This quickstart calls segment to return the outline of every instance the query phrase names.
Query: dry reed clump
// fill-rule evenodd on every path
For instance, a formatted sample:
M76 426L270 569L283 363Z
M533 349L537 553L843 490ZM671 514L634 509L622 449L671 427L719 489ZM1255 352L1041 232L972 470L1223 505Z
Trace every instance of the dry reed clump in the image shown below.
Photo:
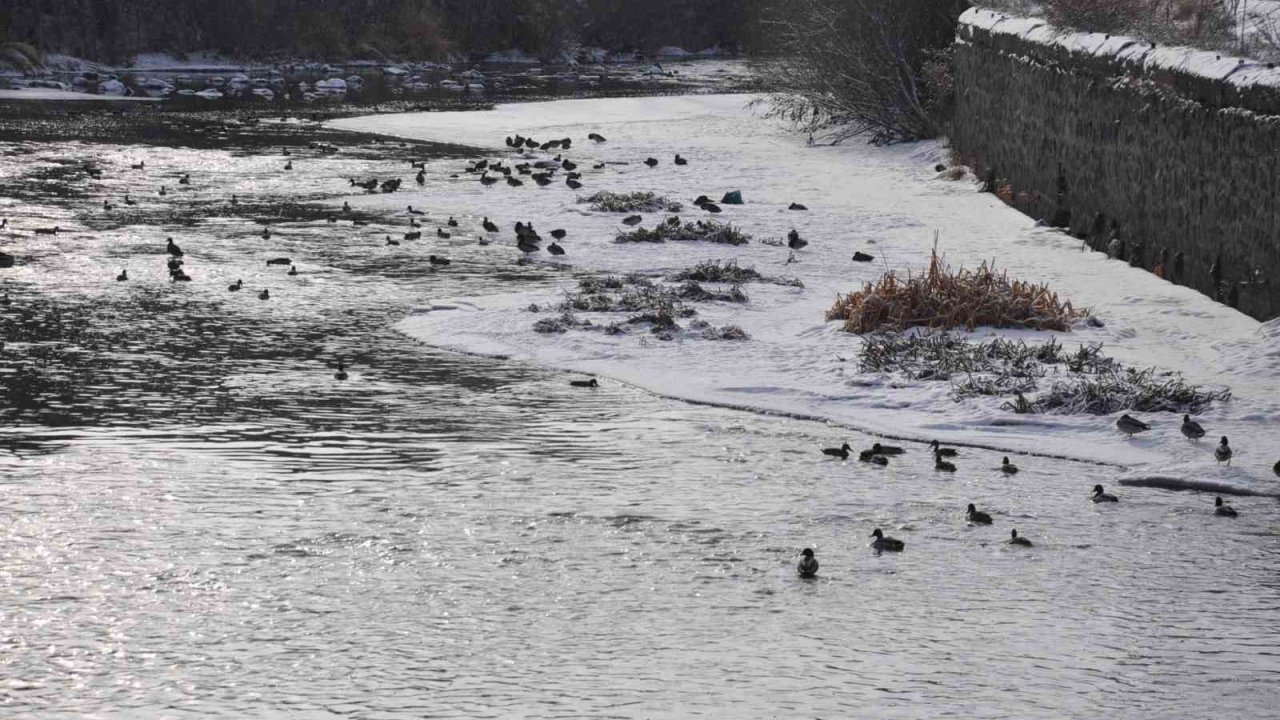
M997 273L986 262L975 271L962 269L953 273L934 252L927 274L901 280L890 271L875 283L867 283L862 290L839 297L826 316L828 320L843 320L845 332L862 333L918 327L943 328L964 327L971 331L980 326L1068 331L1074 322L1088 315L1087 310L1074 308L1070 302L1062 300L1046 286L1008 279L1007 273Z
M600 191L588 197L578 197L578 203L590 203L590 209L594 211L607 212L678 212L682 210L682 204L651 192L616 193L605 191Z

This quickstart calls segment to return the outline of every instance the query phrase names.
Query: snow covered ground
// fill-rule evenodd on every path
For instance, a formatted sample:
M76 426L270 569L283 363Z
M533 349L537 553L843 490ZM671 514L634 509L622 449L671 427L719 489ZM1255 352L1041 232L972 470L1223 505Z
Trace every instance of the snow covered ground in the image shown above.
M946 442L1117 463L1135 474L1223 482L1267 492L1276 489L1271 467L1280 457L1280 320L1263 324L1205 297L1081 247L1080 241L1041 227L966 181L944 181L932 169L944 151L934 143L878 148L855 143L834 147L818 146L747 109L748 95L562 101L501 106L488 112L401 114L338 120L338 127L475 146L479 157L509 160L502 138L519 132L539 139L574 138L569 156L586 172L580 194L558 182L546 187L483 187L454 160L428 164L426 193L353 196L353 206L403 208L406 202L461 220L464 243L481 237L480 218L489 216L503 228L488 252L518 258L511 227L518 220L531 221L543 233L558 227L568 230L563 258L539 257L581 271L666 273L709 259L734 259L767 275L800 278L804 289L759 283L745 286L750 303L699 305L701 316L716 325L738 324L752 336L748 341L709 341L691 334L666 341L641 333L613 336L597 332L534 333L532 323L550 313L531 313L524 308L558 302L576 279L567 272L561 288L496 295L433 298L399 328L433 346L512 358L616 379L660 394L703 402L811 417L892 437ZM1088 306L1106 325L1060 335L1063 344L1103 343L1106 352L1133 366L1155 365L1183 373L1190 382L1231 387L1236 397L1199 417L1210 437L1192 444L1179 433L1181 418L1170 413L1142 415L1153 431L1129 440L1115 429L1115 416L1017 415L1000 409L998 400L951 401L949 383L910 381L858 373L859 338L823 320L833 298L891 270L919 273L927 264L936 231L939 250L954 268L992 259L1015 278L1046 283L1078 306ZM707 217L687 203L698 195L741 190L747 204L727 207L717 219L730 222L756 237L750 244L734 247L698 243L614 244L621 214L590 212L575 197L597 191L655 191L686 203L683 219ZM788 264L789 250L759 242L780 239L793 227L811 243ZM1237 455L1231 467L1217 465L1212 451L1221 434L1230 436ZM1000 332L1005 335L1045 340L1051 333ZM873 263L851 262L855 250L875 255ZM586 141L589 131L608 137L602 145ZM807 204L808 212L788 211L791 201ZM690 160L683 168L671 163L676 152ZM661 161L653 170L641 163L649 155ZM667 215L646 215L648 227Z

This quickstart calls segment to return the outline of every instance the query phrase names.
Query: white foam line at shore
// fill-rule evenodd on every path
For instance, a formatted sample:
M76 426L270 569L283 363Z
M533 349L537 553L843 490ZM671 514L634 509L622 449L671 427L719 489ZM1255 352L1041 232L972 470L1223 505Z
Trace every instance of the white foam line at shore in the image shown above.
M769 276L796 276L806 287L748 284L746 305L703 304L699 316L715 325L738 324L752 336L748 342L717 342L682 336L666 343L651 336L574 332L541 336L530 329L539 316L524 308L557 302L574 281L569 273L559 288L462 298L434 297L397 328L429 345L610 377L670 398L818 419L892 438L929 440L1117 465L1163 474L1190 475L1240 485L1275 482L1270 471L1280 444L1280 322L1260 323L1195 292L1081 248L1080 241L1043 228L966 182L939 180L931 167L945 152L934 142L877 149L865 145L817 146L746 109L750 97L724 95L565 101L503 105L492 111L390 115L343 119L333 127L487 148L493 157L506 157L501 138L518 132L541 139L572 137L575 144L567 154L585 169L603 161L604 170L587 170L583 192L650 190L687 202L697 195L742 190L747 203L717 216L755 235L756 242L736 247L681 243L639 247L612 243L619 215L588 212L560 182L545 188L482 187L470 176L452 179L461 164L456 160L429 163L426 193L352 196L352 206L389 212L411 203L462 219L464 230L488 215L504 229L492 252L516 259L510 227L517 220L533 221L540 230L567 229L565 262L575 271L663 273L710 259L734 259ZM1190 443L1179 434L1180 417L1170 413L1146 414L1154 430L1129 440L1114 428L1114 416L1015 415L990 398L953 403L949 384L860 374L855 369L860 340L822 320L835 295L877 278L887 268L918 273L925 267L936 230L947 262L971 267L991 258L1014 278L1047 283L1059 294L1093 310L1107 325L1064 334L979 330L974 339L996 335L1031 341L1057 336L1063 344L1102 343L1107 353L1134 367L1156 366L1183 373L1189 382L1232 388L1235 398L1197 417L1212 436L1230 435L1237 454L1231 467L1218 466L1211 455L1215 442ZM812 243L787 265L788 250L758 242L781 237L793 227ZM850 262L856 249L876 255L874 263ZM586 141L587 132L599 132L609 140L597 146ZM670 163L676 151L691 160L686 168ZM809 205L809 213L786 210L792 200ZM650 155L661 161L653 170L639 163ZM682 218L699 217L700 211L686 206Z

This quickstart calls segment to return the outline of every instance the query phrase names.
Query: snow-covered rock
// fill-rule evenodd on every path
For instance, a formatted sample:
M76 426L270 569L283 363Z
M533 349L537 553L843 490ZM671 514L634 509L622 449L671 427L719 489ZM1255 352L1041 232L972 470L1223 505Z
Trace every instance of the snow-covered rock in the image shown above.
M208 100L218 100L224 97L223 93L213 88L209 88L195 93L195 96Z
M265 101L270 101L274 100L275 96L274 92L272 90L265 88L256 88L251 91L252 96Z
M396 66L383 67L383 74L392 77L403 77L408 75L410 73L405 68Z
M693 54L681 48L674 46L665 46L658 49L656 53L657 57L670 58L686 58L691 56Z
M330 78L322 80L316 82L314 87L317 93L323 95L345 95L348 88L347 82L340 78Z
M123 96L127 94L127 89L125 85L118 80L113 78L100 83L99 82L98 89L99 94L118 96Z

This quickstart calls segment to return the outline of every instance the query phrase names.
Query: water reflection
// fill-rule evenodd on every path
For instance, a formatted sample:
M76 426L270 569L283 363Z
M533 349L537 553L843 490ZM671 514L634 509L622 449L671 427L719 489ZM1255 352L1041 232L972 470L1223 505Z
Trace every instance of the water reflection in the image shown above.
M430 350L387 329L420 298L544 283L557 272L481 251L464 232L449 249L457 263L446 273L419 262L433 241L389 252L381 237L408 222L395 213L334 227L322 202L347 191L346 177L404 173L408 156L444 158L451 151L417 147L296 156L292 175L272 152L68 143L1 147L5 195L0 214L70 228L66 234L4 238L21 262L3 276L0 432L0 643L5 717L514 716L1146 717L1268 714L1276 674L1280 510L1272 500L1238 498L1239 520L1213 518L1210 497L1121 488L1122 502L1103 509L1086 500L1093 482L1112 483L1105 468L1027 458L1015 480L1000 474L997 454L966 450L966 472L940 479L922 448L883 468L826 458L816 451L849 433L813 423L678 405L608 383L591 391L569 387L564 375ZM38 190L61 156L102 167L103 179L64 175L70 195ZM163 239L179 237L193 283L167 282ZM156 176L195 175L182 204L154 200ZM908 543L904 554L873 555L867 535L877 525ZM796 550L814 546L823 567L815 583L795 578ZM966 526L961 516L970 501L994 515L992 528ZM1037 543L1030 552L1003 544L1011 526ZM140 203L115 215L100 206L128 192ZM299 277L264 262L276 254L294 258ZM144 157L150 172L139 178L126 170ZM336 361L349 366L347 382L332 378ZM266 223L275 233L269 247L257 235ZM248 290L279 289L267 303ZM127 264L131 282L112 279ZM238 277L247 291L225 290Z

